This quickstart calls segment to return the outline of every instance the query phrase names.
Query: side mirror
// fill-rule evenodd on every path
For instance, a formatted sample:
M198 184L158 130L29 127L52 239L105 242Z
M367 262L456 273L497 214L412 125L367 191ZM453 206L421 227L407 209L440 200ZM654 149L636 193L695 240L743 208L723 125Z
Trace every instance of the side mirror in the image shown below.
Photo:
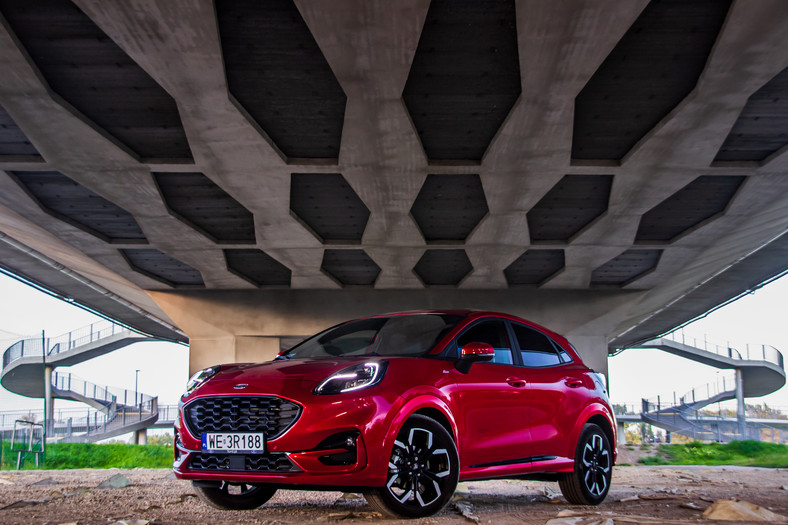
M470 342L459 349L459 359L456 365L457 370L463 373L468 373L473 363L478 362L491 361L495 356L495 350L491 345L479 342Z

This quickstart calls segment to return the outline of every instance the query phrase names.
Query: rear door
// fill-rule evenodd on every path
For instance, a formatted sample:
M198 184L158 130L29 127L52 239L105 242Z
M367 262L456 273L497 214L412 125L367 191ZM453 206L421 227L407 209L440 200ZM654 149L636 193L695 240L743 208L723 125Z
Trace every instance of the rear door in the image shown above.
M527 381L528 399L527 419L531 442L529 447L535 463L541 459L573 457L573 444L569 440L571 431L585 404L587 386L584 381L581 367L571 364L571 357L565 352L547 335L532 327L513 322L511 324L519 359L523 367L523 375Z

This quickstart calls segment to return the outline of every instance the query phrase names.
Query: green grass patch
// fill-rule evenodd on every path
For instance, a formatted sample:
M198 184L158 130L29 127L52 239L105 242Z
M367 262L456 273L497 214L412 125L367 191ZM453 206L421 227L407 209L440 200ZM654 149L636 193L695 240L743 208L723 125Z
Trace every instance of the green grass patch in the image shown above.
M778 468L788 468L788 445L747 440L749 441L734 441L726 444L693 442L685 444L660 445L657 451L657 455L641 458L638 462L648 465L733 465Z
M47 445L45 460L39 469L119 468L171 468L173 459L172 447L165 445L135 445L114 443L110 444L58 443ZM17 453L10 450L10 441L2 441L2 463L0 469L5 470L16 469ZM30 454L25 459L23 470L36 470L34 455Z

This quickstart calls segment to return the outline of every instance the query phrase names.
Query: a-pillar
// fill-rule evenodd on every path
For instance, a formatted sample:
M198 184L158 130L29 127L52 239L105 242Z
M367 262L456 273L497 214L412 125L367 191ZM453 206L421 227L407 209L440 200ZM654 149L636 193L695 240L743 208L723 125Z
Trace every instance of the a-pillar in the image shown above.
M135 444L140 445L147 445L147 429L142 429L134 432L133 439Z
M735 370L737 410L738 432L743 439L746 439L746 410L743 392L743 378L741 369L737 368Z
M52 378L53 366L45 366L44 375L45 407L46 429L46 434L48 435L54 430L54 401L52 389Z

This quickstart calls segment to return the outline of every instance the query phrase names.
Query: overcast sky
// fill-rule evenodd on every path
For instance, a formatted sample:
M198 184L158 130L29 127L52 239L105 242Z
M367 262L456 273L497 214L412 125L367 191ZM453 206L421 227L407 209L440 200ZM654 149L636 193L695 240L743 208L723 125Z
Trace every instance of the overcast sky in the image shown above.
M176 404L187 379L188 369L188 348L182 345L156 342L136 344L112 353L72 367L59 367L59 371L69 371L88 381L133 390L135 385L135 370L139 369L139 392L159 396L160 404ZM702 340L707 333L708 340L740 348L770 344L786 354L788 348L788 275L686 327L686 338L695 337ZM613 401L639 404L641 398L659 395L670 398L674 390L680 395L694 387L716 380L732 371L721 371L655 350L631 349L609 359L611 397ZM43 329L51 337L98 322L99 318L75 306L59 300L4 275L0 275L0 352L21 338L39 335ZM14 395L0 387L0 411L43 407L43 401ZM766 397L748 399L749 403L766 402L771 406L784 407L788 412L788 389L784 388ZM56 409L86 406L59 400L55 404Z

